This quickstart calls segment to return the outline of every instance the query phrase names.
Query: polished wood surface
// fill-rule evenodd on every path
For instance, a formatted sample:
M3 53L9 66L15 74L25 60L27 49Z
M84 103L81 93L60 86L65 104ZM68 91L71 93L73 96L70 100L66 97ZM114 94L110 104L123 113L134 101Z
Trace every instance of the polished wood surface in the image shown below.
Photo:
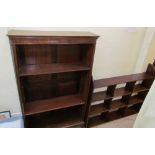
M137 73L139 74L135 74L129 75L121 76L109 78L97 80L94 81L94 88L98 88L102 87L107 86L118 84L122 84L123 83L136 81L140 80L151 79L155 78L153 76L145 73Z
M34 37L38 36L36 37L43 36L62 36L66 37L70 36L69 37L73 36L78 37L78 36L83 37L93 37L97 36L95 37L99 36L90 32L76 31L78 32L72 31L40 31L24 30L11 30L8 32L8 36L21 36L26 37L24 36L30 37Z
M68 63L57 63L55 64L48 64L32 65L22 66L19 70L20 77L21 76L39 75L50 74L57 73L74 72L77 71L85 71L90 70L90 67L84 64L80 63L74 63L76 64Z
M77 126L84 127L86 123L85 118L89 89L91 81L92 70L94 55L95 50L96 40L98 36L94 34L86 32L62 32L28 31L13 31L8 32L10 43L12 49L12 53L16 75L17 82L20 98L25 127L73 127Z
M29 102L24 105L25 106L24 109L25 115L30 115L34 114L41 113L49 111L56 110L61 108L61 109L65 108L79 105L83 105L84 103L80 97L81 96L75 95L72 95L68 96L60 97L52 99L44 100Z

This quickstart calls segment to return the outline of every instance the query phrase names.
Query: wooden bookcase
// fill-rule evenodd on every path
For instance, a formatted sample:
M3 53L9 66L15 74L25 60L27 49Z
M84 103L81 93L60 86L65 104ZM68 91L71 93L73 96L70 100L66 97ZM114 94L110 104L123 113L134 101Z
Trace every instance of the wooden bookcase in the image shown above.
M11 30L8 34L12 50L14 65L19 93L23 115L24 117L25 127L36 127L40 128L49 127L85 127L85 112L87 108L87 102L88 98L89 88L91 81L92 68L96 42L98 36L91 33L83 32L52 32L30 31L15 31Z
M103 123L134 114L138 113L145 98L150 89L155 77L155 61L153 64L149 64L146 72L137 74L128 75L115 77L104 79L96 80L92 80L89 94L88 107L86 114L86 117L87 127L90 127L98 125Z

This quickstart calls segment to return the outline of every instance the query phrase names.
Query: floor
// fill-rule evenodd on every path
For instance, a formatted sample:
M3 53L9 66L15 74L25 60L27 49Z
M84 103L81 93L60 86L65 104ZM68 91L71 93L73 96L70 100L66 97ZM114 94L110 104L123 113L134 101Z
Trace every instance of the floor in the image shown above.
M137 116L137 113L136 115L132 115L121 119L116 120L106 123L103 124L95 127L96 128L133 128L133 126Z

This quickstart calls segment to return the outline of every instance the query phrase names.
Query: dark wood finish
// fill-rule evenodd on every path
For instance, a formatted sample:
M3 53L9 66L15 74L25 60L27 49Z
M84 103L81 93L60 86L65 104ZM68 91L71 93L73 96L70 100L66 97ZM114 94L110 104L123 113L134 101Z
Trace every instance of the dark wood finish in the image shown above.
M57 98L45 100L36 101L27 103L24 106L24 111L25 115L30 115L34 114L41 113L54 110L70 107L74 106L83 105L84 103L80 97L81 96L75 95L71 95L69 96L59 97Z
M22 66L20 69L20 76L24 76L37 75L47 74L60 73L70 72L81 71L85 71L90 70L90 67L86 66L88 65L79 64L81 63L77 64L69 64L71 63L65 64L62 63L58 64L48 64L38 65L34 65Z
M151 75L146 73L137 73L139 74L134 74L130 75L122 76L110 78L97 80L94 81L94 88L99 88L107 86L120 84L128 82L132 82L137 81L148 79L153 79L155 78Z
M34 128L58 128L75 127L84 127L84 121L82 121L81 112L81 108L77 107L73 107L65 110L62 109L54 111L44 113L44 115L41 114L33 115L26 116L27 123L27 127Z
M101 114L104 112L108 111L108 109L106 105L102 104L99 104L91 106L90 111L89 118L100 115Z
M154 65L149 64L148 67L147 71L144 73L135 74L116 77L92 81L92 83L93 87L91 87L90 92L90 97L88 105L89 105L88 110L87 123L87 127L91 127L95 125L98 125L102 123L116 119L134 114L138 112L154 80L155 72ZM101 91L94 93L95 89L99 88L103 88L101 87L108 87L107 91ZM117 88L118 87L116 86L120 84L126 84L125 87ZM93 103L97 101L101 102L99 103L101 104L93 105ZM117 100L116 97L120 97ZM135 83L138 82L137 84Z
M10 31L8 34L12 50L14 65L21 104L23 115L24 117L25 127L70 127L79 126L84 127L86 119L85 118L86 114L89 89L91 78L94 55L95 50L96 40L98 36L91 33L83 32L52 32L30 31ZM76 116L77 108L79 112Z

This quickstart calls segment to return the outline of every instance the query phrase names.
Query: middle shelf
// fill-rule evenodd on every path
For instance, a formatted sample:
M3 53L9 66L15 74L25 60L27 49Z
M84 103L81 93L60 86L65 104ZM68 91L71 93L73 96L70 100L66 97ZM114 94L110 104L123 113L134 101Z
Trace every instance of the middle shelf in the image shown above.
M90 70L90 67L88 65L80 63L57 63L53 64L47 64L31 65L25 65L20 67L19 72L20 77L34 75L41 75L45 74L60 73L70 72L81 71L85 71Z
M80 96L78 95L70 95L66 96L59 97L52 99L40 100L31 102L27 102L24 106L24 113L27 117L29 115L41 113L54 110L61 109L65 108L70 107L81 105L85 104L84 103L84 102Z

